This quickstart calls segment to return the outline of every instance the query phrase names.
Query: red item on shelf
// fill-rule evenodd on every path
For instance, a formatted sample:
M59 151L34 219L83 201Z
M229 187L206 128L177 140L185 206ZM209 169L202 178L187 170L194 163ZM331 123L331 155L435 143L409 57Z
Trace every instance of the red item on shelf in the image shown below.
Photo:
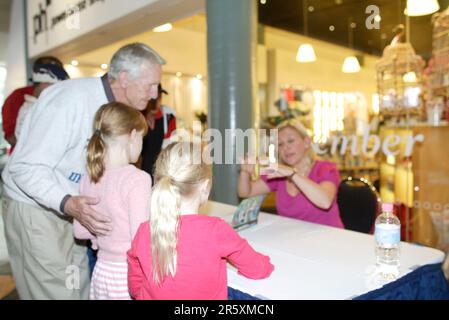
M286 100L290 102L294 101L294 90L291 88L286 88L285 90L284 88L285 96Z
M411 241L412 235L412 223L411 225L412 217L412 209L407 207L406 205L399 203L394 205L394 214L397 216L401 223L401 241ZM407 234L407 210L409 210L408 217L409 224L408 237L406 236Z

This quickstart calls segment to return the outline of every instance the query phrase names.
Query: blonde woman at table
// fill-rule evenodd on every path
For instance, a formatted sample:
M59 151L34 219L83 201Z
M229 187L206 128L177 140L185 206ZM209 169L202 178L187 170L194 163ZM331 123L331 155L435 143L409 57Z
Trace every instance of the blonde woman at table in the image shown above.
M156 183L153 189L150 208L151 214L150 221L141 225L128 253L128 277L129 291L135 300L206 300L213 299L224 300L228 299L227 276L227 261L233 264L241 275L251 279L260 279L268 277L274 268L270 262L270 258L257 252L222 219L198 214L199 207L208 200L212 178L211 167L203 163L193 163L192 153L194 149L193 143L182 142L172 144L162 151L156 162L154 175Z
M308 135L306 130L299 120L292 119L281 123L278 127L278 148L281 163L275 168L269 168L261 170L261 178L255 181L251 179L255 166L246 159L241 166L238 189L239 196L245 198L276 192L276 206L279 215L339 228L343 228L343 224L340 218L336 197L340 179L339 173L335 164L331 162L314 160L312 156L311 139Z

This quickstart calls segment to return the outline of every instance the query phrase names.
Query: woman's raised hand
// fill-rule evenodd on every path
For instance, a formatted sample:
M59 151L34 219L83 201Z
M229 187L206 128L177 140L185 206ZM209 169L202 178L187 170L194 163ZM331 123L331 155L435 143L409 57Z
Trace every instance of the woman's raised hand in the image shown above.
M247 155L242 159L241 160L241 171L244 172L245 172L251 175L255 172L255 164L256 162L254 158Z

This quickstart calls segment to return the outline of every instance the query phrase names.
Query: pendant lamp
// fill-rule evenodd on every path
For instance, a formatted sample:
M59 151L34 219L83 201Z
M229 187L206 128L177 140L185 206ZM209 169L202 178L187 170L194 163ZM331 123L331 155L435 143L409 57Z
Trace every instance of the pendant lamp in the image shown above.
M404 13L409 16L422 16L431 14L439 10L440 8L438 1L439 0L407 0L407 6Z
M301 44L298 49L296 57L296 61L302 63L308 63L316 61L316 55L314 49L312 45L308 43L304 43L306 44ZM308 25L307 0L303 0L303 4L304 26L304 33L307 38L308 32Z
M342 68L342 72L345 73L355 73L359 72L361 68L360 65L360 64L356 56L349 56L345 58Z
M356 56L352 55L345 58L342 68L342 72L345 73L355 73L359 72L361 68L358 60ZM354 24L352 23L350 18L348 29L349 37L349 45L352 50L353 47L353 28Z

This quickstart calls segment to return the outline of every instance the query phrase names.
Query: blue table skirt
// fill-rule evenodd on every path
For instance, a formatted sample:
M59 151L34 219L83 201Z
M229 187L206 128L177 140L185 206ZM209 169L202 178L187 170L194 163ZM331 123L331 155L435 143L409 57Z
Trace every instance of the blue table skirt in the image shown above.
M421 267L399 279L380 288L355 298L354 300L449 300L449 287L448 282L444 276L441 264L435 264ZM248 294L232 288L228 288L228 295L229 300L260 300Z
M354 300L449 300L449 287L448 282L444 275L441 264L434 264L421 267L399 279L380 288L355 298Z
M260 299L238 290L230 287L228 287L228 299L231 300L260 300Z

